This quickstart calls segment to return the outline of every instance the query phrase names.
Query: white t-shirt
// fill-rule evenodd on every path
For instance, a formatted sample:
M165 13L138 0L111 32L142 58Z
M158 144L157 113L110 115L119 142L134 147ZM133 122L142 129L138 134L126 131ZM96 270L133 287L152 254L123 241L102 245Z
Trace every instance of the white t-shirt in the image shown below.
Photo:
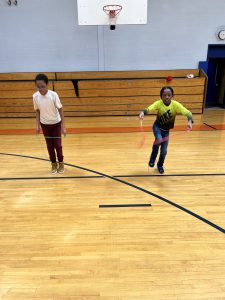
M39 91L33 94L33 99L34 109L40 111L40 122L43 124L55 124L60 122L61 118L58 109L62 108L62 105L59 98L58 94L54 91L48 90L48 91L45 95L41 95Z

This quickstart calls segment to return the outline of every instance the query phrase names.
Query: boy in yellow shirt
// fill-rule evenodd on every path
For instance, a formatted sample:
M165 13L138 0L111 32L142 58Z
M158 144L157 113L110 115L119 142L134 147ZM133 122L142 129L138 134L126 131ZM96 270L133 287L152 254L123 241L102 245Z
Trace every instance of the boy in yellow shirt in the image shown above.
M182 114L188 118L188 126L191 131L192 127L193 120L192 113L188 110L180 103L172 99L174 95L174 90L170 87L163 87L160 92L161 99L155 102L139 114L139 117L142 121L144 117L149 111L157 111L157 117L153 125L153 132L155 137L155 141L153 145L152 151L149 162L149 167L154 167L155 163L158 153L160 146L160 156L158 161L157 166L159 173L163 174L164 170L163 166L167 152L167 149L169 141L169 130L174 127L175 118L178 113Z

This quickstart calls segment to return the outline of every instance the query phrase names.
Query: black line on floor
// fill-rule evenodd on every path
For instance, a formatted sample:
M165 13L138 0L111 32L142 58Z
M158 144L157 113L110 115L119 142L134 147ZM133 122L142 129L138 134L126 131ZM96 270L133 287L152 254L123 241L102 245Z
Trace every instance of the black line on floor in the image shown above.
M108 205L102 204L104 205L99 205L99 208L112 208L127 207L151 207L151 204L106 204Z
M206 123L202 123L205 125L215 130L216 130L218 129Z
M83 167L67 163L64 164L68 166L82 170L89 172L108 178L126 185L134 188L145 193L154 197L162 201L171 205L188 214L205 223L219 231L223 233L225 233L225 229L193 212L180 205L165 198L152 192L140 187L125 181L100 172ZM41 158L23 155L14 154L10 153L0 153L0 155L10 156L27 158L39 160L44 161L50 161L47 159Z
M54 180L71 179L90 179L99 178L103 178L103 176L63 176L57 177L57 175L53 176L55 177L10 177L0 178L0 181L14 181L23 180Z
M137 178L154 177L158 177L162 178L167 177L204 177L217 176L225 176L225 173L204 173L200 174L162 174L164 175L156 174L147 174L127 175L119 175L111 176L114 178ZM105 177L100 175L92 176L62 176L58 177L58 175L54 175L56 176L48 177L4 177L0 178L0 181L6 181L33 180L54 180L73 179L90 179L105 178Z
M116 175L112 177L119 178L134 178L151 177L162 177L160 178L167 177L195 177L212 176L225 176L225 173L202 173L198 174L162 174L164 175L156 174L152 174L128 175Z

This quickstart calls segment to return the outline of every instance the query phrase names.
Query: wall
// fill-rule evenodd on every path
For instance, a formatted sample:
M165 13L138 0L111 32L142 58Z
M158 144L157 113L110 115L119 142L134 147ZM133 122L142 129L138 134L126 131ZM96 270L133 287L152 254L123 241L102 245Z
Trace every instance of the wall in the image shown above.
M225 24L224 14L225 8L225 0L207 0L149 0L148 25L122 25L117 27L116 31L110 31L108 27L77 26L77 9L75 0L18 0L18 6L9 7L4 0L0 3L0 72L45 71L124 70L194 68L198 68L198 62L206 60L208 44L225 43L219 41L216 37L216 30Z

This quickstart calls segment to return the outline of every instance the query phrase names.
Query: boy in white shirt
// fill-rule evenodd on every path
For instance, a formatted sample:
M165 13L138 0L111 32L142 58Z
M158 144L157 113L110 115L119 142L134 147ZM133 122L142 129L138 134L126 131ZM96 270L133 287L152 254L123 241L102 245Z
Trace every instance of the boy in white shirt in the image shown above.
M50 159L52 163L52 174L63 173L64 171L63 155L61 134L66 135L66 131L64 119L63 109L58 95L55 91L48 90L48 77L44 74L38 74L35 79L36 86L38 91L33 95L33 100L34 108L36 112L36 134L40 134L40 128L41 126L45 138ZM56 155L57 153L58 164L56 160Z

